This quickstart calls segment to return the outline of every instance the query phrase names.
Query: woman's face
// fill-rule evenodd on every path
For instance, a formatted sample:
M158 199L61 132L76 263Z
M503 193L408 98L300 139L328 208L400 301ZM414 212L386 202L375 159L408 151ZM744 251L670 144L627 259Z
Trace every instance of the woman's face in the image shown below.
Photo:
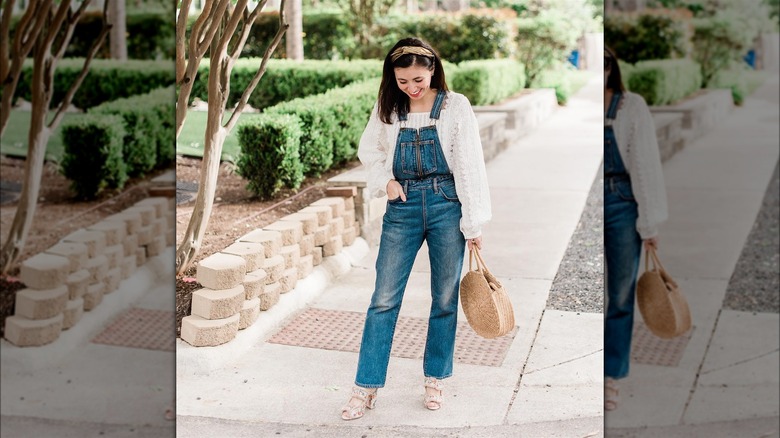
M427 93L430 88L430 84L433 72L425 67L413 65L405 68L394 68L396 82L399 89L409 96L413 100L418 100L423 98Z

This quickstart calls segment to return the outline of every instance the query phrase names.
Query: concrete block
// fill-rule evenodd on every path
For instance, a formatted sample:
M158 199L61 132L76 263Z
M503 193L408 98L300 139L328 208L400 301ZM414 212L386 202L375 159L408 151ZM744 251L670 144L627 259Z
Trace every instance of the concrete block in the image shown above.
M68 276L65 283L68 290L68 300L74 300L80 298L87 292L87 288L90 283L91 274L87 269L82 269L73 273Z
M10 316L5 319L5 338L12 344L20 347L37 346L48 344L56 340L59 336L62 330L63 320L63 315L59 314L51 318L43 320L31 320L18 316Z
M345 198L345 212L350 211L355 211L355 199L357 198L350 197L349 198Z
M313 262L314 266L318 266L322 263L323 255L323 247L319 246L315 246L312 252Z
M310 254L305 256L301 257L298 263L298 278L302 279L306 277L312 273L314 267L313 262L313 255Z
M356 232L354 227L348 227L350 228L346 228L342 234L342 239L345 246L349 246L353 244L357 236L356 237Z
M124 257L121 267L122 274L121 275L123 280L128 278L136 271L137 267L137 257L133 255L134 256L130 256Z
M293 245L298 243L303 235L303 228L301 223L296 221L278 221L263 227L264 230L281 232L283 246Z
M167 219L163 218L157 218L151 223L152 231L152 236L164 237L168 231L167 223Z
M153 206L143 205L135 205L123 211L130 212L138 212L141 216L141 221L142 227L151 226L152 222L156 217L156 210Z
M341 252L343 248L343 243L341 234L330 239L330 241L323 246L323 256L326 257L335 255Z
M136 266L138 267L143 266L146 262L147 255L147 251L145 246L140 246L136 248L135 256L136 258Z
M288 269L293 267L297 267L298 262L300 258L300 246L297 244L292 244L294 245L285 246L280 250L280 254L285 260L285 268Z
M102 282L109 268L108 258L102 255L101 255L94 258L90 258L87 262L84 268L89 271L90 275L90 283Z
M310 254L315 246L315 234L307 234L309 235L304 235L299 244L300 252L300 256L305 256Z
M262 243L265 249L265 257L266 259L277 255L282 245L282 236L280 232L274 231L270 231L259 229L257 229L237 239L241 242Z
M134 256L138 247L139 247L138 240L138 234L133 234L125 237L123 241L124 256Z
M357 186L335 186L326 188L326 197L339 197L348 198L357 196Z
M35 320L49 319L63 312L68 298L68 290L67 286L63 285L56 288L44 290L36 290L27 288L16 292L15 301L15 315L21 316L28 319Z
M116 245L121 243L126 235L126 225L120 222L108 220L109 221L102 221L85 228L89 231L97 231L102 232L105 234L107 246Z
M109 294L114 291L118 289L122 279L121 275L122 273L121 267L114 267L116 268L109 269L104 278L105 289L104 293Z
M153 257L159 255L166 247L166 235L156 235L146 246L148 256Z
M332 219L330 223L331 231L331 237L335 236L340 235L343 233L345 228L343 219L341 217L337 217L337 218Z
M268 282L276 282L280 280L282 275L285 268L285 259L280 255L278 255L273 257L265 259L263 269L268 275Z
M88 252L87 247L84 243L68 242L59 242L45 251L45 253L65 257L69 260L70 264L69 269L69 273L75 272L81 269L88 260Z
M274 282L266 285L263 292L258 297L260 304L260 310L264 311L269 309L278 303L280 298L281 290L281 284L278 282Z
M319 227L318 227L314 235L314 242L315 246L322 246L326 244L330 240L332 236L332 227L330 223Z
M354 209L349 211L345 211L344 215L342 216L345 229L353 227L356 220L355 213Z
M299 210L299 213L309 213L316 214L318 219L318 225L321 226L328 224L332 220L333 216L333 209L329 206L323 206L311 205Z
M262 269L258 269L246 274L243 284L245 292L245 299L248 300L254 299L263 293L265 285L268 280L268 274Z
M318 200L309 205L314 206L326 206L331 207L332 211L332 218L341 217L344 213L345 209L345 205L344 198L339 196L333 197L326 197Z
M314 233L318 225L318 219L316 213L301 213L299 212L282 217L279 221L288 222L300 222L302 226L304 235L308 235Z
M125 223L126 227L125 234L126 232L126 236L136 234L141 227L142 223L141 213L137 212L129 211L125 210L125 211L112 215L104 219L104 221L116 221Z
M243 242L236 242L221 251L223 253L242 257L246 262L246 272L250 272L262 268L262 265L265 258L265 248L261 243Z
M181 339L190 344L197 347L204 346L214 346L223 344L235 338L239 328L240 320L240 316L238 313L227 318L222 319L210 320L193 315L182 318Z
M141 246L148 245L155 236L153 233L153 227L150 225L144 225L139 229L137 233L138 239L138 245Z
M90 284L87 288L87 293L83 296L84 308L85 311L89 311L98 306L102 301L105 289L105 284L101 282L99 283Z
M297 266L293 268L285 269L279 281L281 288L280 293L284 294L294 289L297 283L298 279L298 271Z
M65 309L63 312L63 321L62 330L68 329L76 325L83 315L84 311L83 306L83 298L78 298L76 299L67 301Z
M107 246L103 254L108 260L108 265L109 269L120 267L124 258L124 249L123 245L119 244L117 245Z
M243 282L246 272L246 261L241 257L229 254L216 253L202 260L198 264L196 274L197 281L205 287L209 289L220 290L233 288Z
M250 326L256 322L259 316L260 312L260 302L259 298L255 298L251 300L244 300L242 307L239 314L240 317L239 322L239 330L245 329Z
M155 208L155 214L157 218L162 217L165 213L169 211L169 207L170 203L167 197L151 197L150 198L146 198L137 202L134 206L151 206Z
M169 225L168 230L166 233L166 246L175 246L176 242L175 225Z
M192 296L192 301L191 314L207 319L219 319L226 318L238 313L241 309L242 304L245 300L245 291L243 285L240 284L230 289L216 290L206 288L195 291Z
M101 255L106 245L106 237L105 233L98 231L90 231L83 229L79 229L60 240L63 242L71 242L82 243L86 245L88 250L88 257L92 258Z
M66 257L50 254L40 253L22 262L20 272L20 280L29 288L42 290L55 288L64 284L70 271L71 264L70 260Z

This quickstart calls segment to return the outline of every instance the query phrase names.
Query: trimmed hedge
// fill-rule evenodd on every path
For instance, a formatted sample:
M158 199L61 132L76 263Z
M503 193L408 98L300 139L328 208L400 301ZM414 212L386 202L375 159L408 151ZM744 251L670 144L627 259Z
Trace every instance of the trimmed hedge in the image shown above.
M105 103L91 109L90 114L108 114L120 116L124 123L125 133L123 140L123 157L127 167L127 173L131 176L141 176L155 167L170 163L175 156L175 127L174 122L175 116L174 87L168 87L145 94L117 100Z
M635 64L631 70L628 80L623 83L628 89L643 96L648 105L664 105L674 102L700 89L701 85L701 73L699 65L693 61L685 59L678 60L659 60L643 61Z
M89 72L74 97L72 103L77 107L85 110L105 102L140 94L146 93L157 88L173 85L175 81L175 66L170 60L152 61L131 60L127 61L105 60L97 59L92 61ZM56 107L62 100L65 94L82 69L84 60L77 58L62 59L55 71L53 97L51 103L52 108ZM16 98L21 97L30 102L31 98L32 60L26 60L16 91Z
M649 10L639 14L611 13L606 15L604 23L604 42L615 51L618 58L630 63L635 63L646 60L669 59L684 56L688 51L688 45L686 31L686 21L690 19L690 15L677 11Z
M173 60L175 53L175 15L173 4L169 2L170 10L128 11L126 15L127 54L130 59L141 59L145 60L166 59ZM94 41L99 34L102 27L102 11L86 11L76 26L72 38L64 55L65 58L78 57L86 57ZM108 37L95 58L110 59L110 43ZM17 15L12 18L9 35L13 35L21 15Z
M237 164L237 173L248 180L247 188L256 195L264 199L270 198L284 186L297 189L303 181L303 167L299 155L301 136L300 122L295 116L279 114L262 114L238 125L238 137L242 152Z
M250 97L249 104L253 107L261 109L289 100L326 92L331 89L343 87L351 83L380 75L382 71L382 62L377 60L343 61L327 61L309 60L301 62L285 60L270 60L266 71L259 84ZM230 95L228 99L228 107L234 106L239 100L244 90L254 76L261 62L262 58L238 59L231 75ZM209 65L209 60L204 58L192 89L191 98L197 97L204 101L208 100L207 88Z
M301 158L305 175L318 176L335 164L355 159L360 137L374 105L379 85L379 79L370 79L322 94L300 99L296 99L265 109L266 114L288 114L297 116L300 120L302 132L301 141Z
M525 74L523 65L513 60L484 60L480 61L468 61L460 63L451 77L451 88L467 97L472 105L489 105L500 101L520 91L525 85Z
M126 166L122 158L123 139L125 135L123 120L119 116L100 114L86 114L79 117L64 121L61 127L62 138L65 151L61 166L61 173L71 181L70 187L78 196L86 198L93 198L103 190L110 188L122 188L127 180Z

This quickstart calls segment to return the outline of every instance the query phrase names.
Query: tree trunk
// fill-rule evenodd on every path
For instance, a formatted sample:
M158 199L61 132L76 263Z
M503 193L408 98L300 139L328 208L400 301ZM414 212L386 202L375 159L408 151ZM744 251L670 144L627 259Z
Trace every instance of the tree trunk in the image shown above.
M51 77L53 72L50 54L44 55L36 54L32 85L31 120L30 128L28 132L28 149L25 165L24 180L18 206L10 229L3 247L0 253L0 272L7 273L13 263L19 256L24 247L37 205L37 200L40 190L41 179L45 154L51 131L45 124L46 117L51 97L51 92L44 78Z
M110 21L113 25L110 31L110 53L111 59L120 60L127 60L126 15L126 8L125 0L104 0L110 2L109 7L109 13Z
M289 27L286 33L286 54L288 59L300 61L304 60L303 39L302 14L302 0L290 0L285 4Z

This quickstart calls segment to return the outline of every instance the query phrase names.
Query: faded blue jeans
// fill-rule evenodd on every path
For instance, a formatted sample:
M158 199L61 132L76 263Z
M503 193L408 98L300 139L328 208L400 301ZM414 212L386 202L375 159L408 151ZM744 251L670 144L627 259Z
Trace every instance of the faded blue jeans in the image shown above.
M626 178L604 178L604 236L608 303L605 321L604 344L604 376L616 379L628 376L634 315L636 283L642 247L642 240L636 229L637 205L632 192L630 180Z
M375 288L365 322L355 384L367 388L379 388L385 385L387 370L395 328L405 289L416 256L424 240L428 244L431 269L431 292L432 298L423 365L424 376L442 379L452 375L454 348L457 323L459 284L465 249L465 239L460 230L461 208L452 177L440 177L402 181L407 199L404 203L400 198L388 201L376 265L376 279Z

